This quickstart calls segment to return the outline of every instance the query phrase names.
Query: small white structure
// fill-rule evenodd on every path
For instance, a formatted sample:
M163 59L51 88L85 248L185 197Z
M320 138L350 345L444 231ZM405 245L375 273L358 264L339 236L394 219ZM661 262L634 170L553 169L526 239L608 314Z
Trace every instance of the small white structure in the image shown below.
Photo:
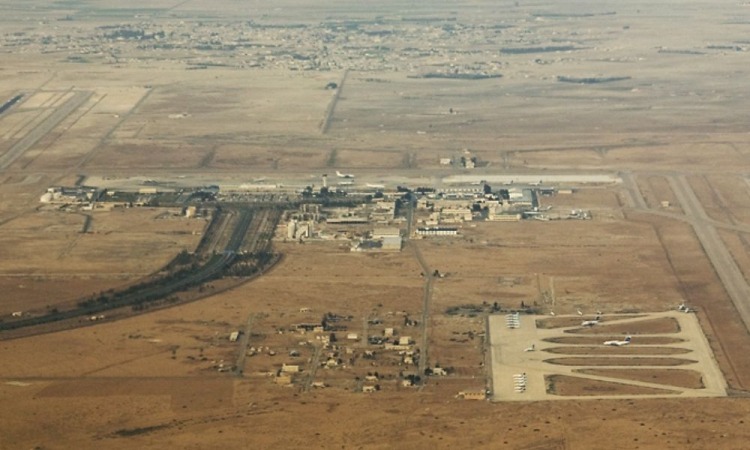
M236 342L238 339L239 335L239 331L232 331L229 337L229 341L232 342Z
M406 346L411 345L412 341L410 336L401 336L399 339L399 343L398 345L402 346Z
M451 227L418 227L417 230L417 234L423 236L454 236L458 235L458 229Z

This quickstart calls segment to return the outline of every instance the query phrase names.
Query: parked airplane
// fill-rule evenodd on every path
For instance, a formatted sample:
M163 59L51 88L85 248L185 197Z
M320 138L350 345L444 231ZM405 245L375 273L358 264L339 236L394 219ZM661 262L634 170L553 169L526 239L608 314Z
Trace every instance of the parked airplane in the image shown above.
M537 181L539 182L530 182L529 185L532 186L540 186L542 184L542 180Z
M336 175L341 178L353 178L356 177L352 174L343 174L339 171L336 171Z
M606 341L602 344L604 345L613 346L624 346L630 344L631 340L631 336L627 336L624 340L614 340Z

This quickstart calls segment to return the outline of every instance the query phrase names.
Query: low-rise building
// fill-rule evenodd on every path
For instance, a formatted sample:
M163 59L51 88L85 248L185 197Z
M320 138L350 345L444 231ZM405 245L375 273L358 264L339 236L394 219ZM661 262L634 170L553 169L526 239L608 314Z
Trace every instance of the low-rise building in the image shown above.
M401 251L403 242L401 236L387 236L383 238L382 245L382 250L387 251Z
M462 391L458 393L458 397L467 400L486 400L486 392L483 390L468 390L466 391Z
M274 382L279 385L289 385L292 383L292 379L290 375L287 375L283 374L276 377L275 376Z
M283 364L281 370L285 373L297 373L301 370L300 369L299 365L289 364Z
M372 239L382 239L386 237L400 237L400 229L393 227L385 227L381 228L375 228L372 233Z

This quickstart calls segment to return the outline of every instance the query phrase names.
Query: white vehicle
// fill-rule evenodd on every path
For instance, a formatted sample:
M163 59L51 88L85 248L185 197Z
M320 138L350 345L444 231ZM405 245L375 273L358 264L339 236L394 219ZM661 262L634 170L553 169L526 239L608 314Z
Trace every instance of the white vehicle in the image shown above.
M367 183L366 186L369 188L380 189L384 189L385 187L385 185L379 184L371 184Z
M348 179L356 177L352 174L343 174L339 171L336 171L336 175L341 178L346 178Z
M588 327L592 327L598 324L600 322L597 320L587 320L582 322L581 326Z
M602 344L604 345L611 346L624 346L630 344L631 340L631 336L627 336L624 340L612 340L606 341Z
M338 183L338 186L351 186L355 183L352 181L342 181Z

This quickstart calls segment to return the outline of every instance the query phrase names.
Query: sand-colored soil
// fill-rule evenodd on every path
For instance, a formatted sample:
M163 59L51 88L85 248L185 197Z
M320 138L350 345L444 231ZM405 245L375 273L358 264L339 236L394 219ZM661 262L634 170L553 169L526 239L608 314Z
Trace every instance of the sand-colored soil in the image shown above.
M576 369L575 372L584 374L639 381L670 385L670 386L681 387L692 389L699 389L704 387L701 374L695 371L686 369L581 369Z
M544 360L549 363L572 366L578 366L582 365L593 366L675 366L695 363L695 361L681 358L670 358L640 357L626 357L610 358L602 357L580 358L571 357L567 358L555 358ZM631 354L628 350L623 349L620 356Z
M630 385L627 384L560 375L551 375L546 377L547 388L548 392L555 395L568 396L585 396L590 395L594 396L609 395L625 395L630 396L656 394L667 395L671 393L678 393L669 390Z

